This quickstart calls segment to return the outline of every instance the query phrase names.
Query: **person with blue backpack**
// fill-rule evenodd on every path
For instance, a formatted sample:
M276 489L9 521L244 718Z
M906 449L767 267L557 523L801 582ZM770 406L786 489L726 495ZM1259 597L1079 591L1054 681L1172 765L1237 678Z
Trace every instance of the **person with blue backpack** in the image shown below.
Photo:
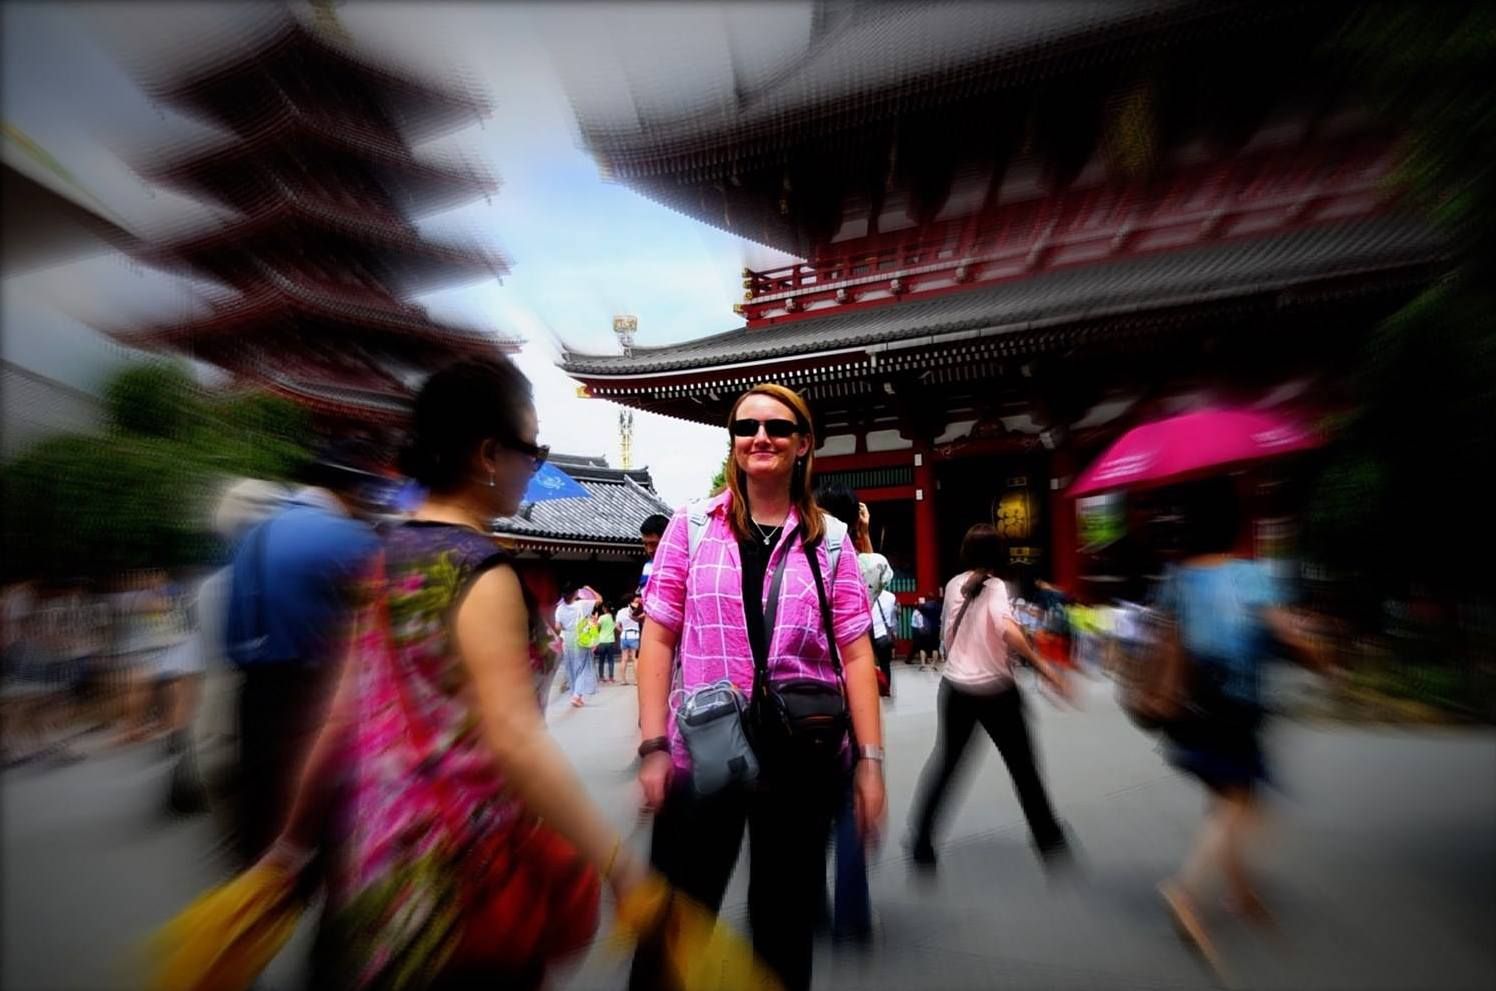
M298 762L313 737L329 692L327 673L338 659L352 606L352 590L380 546L373 529L364 519L367 509L360 496L372 476L363 468L374 463L378 452L362 442L344 441L327 446L305 473L307 485L292 496L279 511L252 528L237 544L230 567L225 653L242 675L238 698L239 765L237 843L245 863L253 863L273 841L288 812Z

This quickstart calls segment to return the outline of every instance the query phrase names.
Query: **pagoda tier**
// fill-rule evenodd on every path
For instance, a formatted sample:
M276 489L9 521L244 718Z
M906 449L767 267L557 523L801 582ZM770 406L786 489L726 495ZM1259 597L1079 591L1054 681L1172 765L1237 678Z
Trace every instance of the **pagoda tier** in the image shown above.
M119 339L138 346L179 348L201 357L212 354L230 357L236 348L260 347L248 338L263 333L278 336L274 321L284 321L293 335L312 331L338 339L379 340L417 356L432 351L436 356L498 349L515 352L521 342L477 329L435 322L416 304L384 301L356 287L288 280L266 270L263 280L244 294L219 296L213 301L210 316L112 333Z
M287 11L268 30L253 32L230 53L217 52L208 59L157 78L146 87L157 98L194 117L218 124L244 137L290 109L336 108L341 126L361 126L401 141L417 140L481 119L489 110L487 102L463 85L435 83L389 69L323 34L312 31Z
M209 315L185 321L113 333L118 340L131 346L178 352L223 368L242 380L263 381L280 389L329 392L341 389L382 396L381 404L393 410L405 409L424 371L463 356L517 351L520 342L477 330L432 321L421 307L411 304L380 304L365 294L330 285L316 287L271 276L248 294L216 300Z
M501 256L470 246L443 245L423 239L403 216L389 211L373 197L363 198L357 189L318 188L306 195L284 186L252 213L218 227L192 233L142 250L135 255L142 262L169 269L186 268L241 288L258 277L261 270L268 267L290 278L302 278L360 286L389 297L416 294L449 285L500 276L508 270Z
M141 172L231 211L218 226L169 234L132 252L140 262L220 282L208 316L169 325L111 332L127 344L178 352L223 367L242 383L257 383L312 406L332 429L349 418L400 419L425 374L461 356L514 352L518 341L436 322L407 297L450 285L498 276L507 270L502 257L480 245L428 242L410 217L492 192L497 184L482 172L446 162L417 160L409 141L479 116L487 110L481 99L389 71L311 30L280 8L272 30L253 32L233 51L147 84L157 98L233 132L231 141L160 150Z
M176 151L141 170L148 179L190 194L205 197L241 212L252 212L288 185L309 184L321 189L358 190L365 202L386 198L389 211L414 216L445 209L497 192L500 183L485 172L462 163L414 157L406 146L372 131L346 126L324 116L297 112L280 115L241 140L214 143Z

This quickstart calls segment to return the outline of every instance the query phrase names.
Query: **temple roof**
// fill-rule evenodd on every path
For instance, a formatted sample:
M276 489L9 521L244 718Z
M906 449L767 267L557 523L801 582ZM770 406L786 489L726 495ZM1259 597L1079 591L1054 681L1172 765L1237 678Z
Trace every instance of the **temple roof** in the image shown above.
M1341 96L1313 74L1308 57L1344 12L1343 4L1255 4L1232 0L1128 0L1088 2L828 2L818 6L809 36L777 66L727 59L715 78L699 72L683 81L666 59L652 63L589 48L590 61L561 67L585 143L603 174L666 206L730 233L806 259L834 240L856 239L856 226L908 218L922 224L950 204L952 187L976 177L994 198L1008 170L1038 169L1060 189L1069 184L1133 87L1160 87L1153 136L1170 156L1203 136L1233 148L1235 128L1259 124L1258 113L1336 107Z
M673 345L633 348L631 355L596 355L567 350L560 364L565 371L582 379L632 378L825 355L889 345L932 346L969 337L1043 332L1043 328L1072 321L1256 294L1350 276L1366 276L1430 262L1443 256L1444 246L1426 223L1413 217L1391 216L1307 229L1274 237L1235 240L1197 249L1158 253L1107 264L1062 270L909 302L885 302L849 312L800 319L755 331L743 327Z
M518 515L496 519L493 525L494 533L515 538L623 545L640 545L639 525L647 517L657 513L670 514L674 509L657 494L648 469L621 469L608 467L603 459L553 454L550 461L588 490L589 498L551 500L523 506Z
M617 93L601 93L578 79L570 88L586 141L621 179L703 168L726 158L744 159L812 126L821 134L1035 79L1079 64L1134 57L1139 48L1190 38L1189 30L1222 30L1251 11L1238 3L1202 3L1197 0L1112 0L1090 3L965 2L953 3L861 3L808 44L803 54L763 85L746 91L739 87L730 101L706 86L695 110L680 110L679 82L662 62L653 76L628 78L631 114L622 112Z

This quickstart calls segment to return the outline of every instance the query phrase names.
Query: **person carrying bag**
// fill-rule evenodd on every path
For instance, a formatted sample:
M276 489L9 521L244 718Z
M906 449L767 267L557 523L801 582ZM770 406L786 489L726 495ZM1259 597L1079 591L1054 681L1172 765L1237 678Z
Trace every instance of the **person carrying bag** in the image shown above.
M813 936L823 897L829 829L843 796L854 743L860 753L853 788L864 841L873 840L883 816L882 737L867 599L854 554L842 553L846 527L827 523L808 487L814 442L809 411L800 395L782 386L762 385L739 397L729 421L732 449L724 493L676 512L661 540L644 603L646 614L639 661L639 696L642 734L640 779L646 807L655 812L650 863L685 894L718 911L746 830L750 847L749 917L755 951L790 991L809 987ZM661 947L643 942L633 962L631 988L661 988Z

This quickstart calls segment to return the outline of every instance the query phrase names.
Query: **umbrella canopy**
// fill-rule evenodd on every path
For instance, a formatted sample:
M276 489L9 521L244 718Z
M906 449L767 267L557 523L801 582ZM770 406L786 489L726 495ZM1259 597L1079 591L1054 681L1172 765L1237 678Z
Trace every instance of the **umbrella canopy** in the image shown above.
M532 478L522 500L528 503L571 498L590 498L589 492L582 486L557 466L547 462L542 465Z
M1321 437L1295 420L1273 412L1237 409L1207 409L1144 424L1128 431L1082 474L1067 494L1078 497L1116 489L1155 486L1180 481L1215 470L1319 446Z

